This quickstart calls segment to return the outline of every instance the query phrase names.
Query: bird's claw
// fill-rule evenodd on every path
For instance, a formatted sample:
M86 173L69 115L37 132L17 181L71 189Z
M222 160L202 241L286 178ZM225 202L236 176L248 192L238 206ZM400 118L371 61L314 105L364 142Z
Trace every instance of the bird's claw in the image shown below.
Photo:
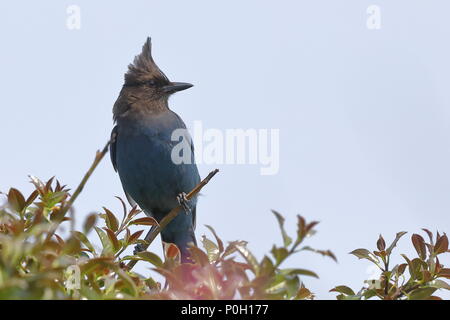
M140 243L136 245L134 249L133 254L136 255L138 253L145 251L145 249L142 244L141 245Z
M189 206L189 201L186 196L186 193L182 192L177 196L177 200L178 202L183 208L186 214L190 214L191 213L191 209Z

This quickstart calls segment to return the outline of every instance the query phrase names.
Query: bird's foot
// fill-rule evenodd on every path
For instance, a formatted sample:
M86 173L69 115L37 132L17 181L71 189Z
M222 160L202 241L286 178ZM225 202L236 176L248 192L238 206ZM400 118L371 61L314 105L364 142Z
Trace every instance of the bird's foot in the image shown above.
M139 244L136 245L134 249L133 254L136 255L137 253L145 251L145 249L143 245L139 243Z
M183 208L186 214L190 214L191 213L191 209L189 205L189 201L186 196L186 193L182 192L177 196L177 200L178 202Z

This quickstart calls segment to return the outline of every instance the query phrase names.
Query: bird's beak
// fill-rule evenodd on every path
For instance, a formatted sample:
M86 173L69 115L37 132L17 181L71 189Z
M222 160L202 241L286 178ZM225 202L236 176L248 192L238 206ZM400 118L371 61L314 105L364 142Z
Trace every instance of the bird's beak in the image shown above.
M193 85L189 83L176 82L172 82L162 88L165 93L174 93L180 91L185 90L192 87Z

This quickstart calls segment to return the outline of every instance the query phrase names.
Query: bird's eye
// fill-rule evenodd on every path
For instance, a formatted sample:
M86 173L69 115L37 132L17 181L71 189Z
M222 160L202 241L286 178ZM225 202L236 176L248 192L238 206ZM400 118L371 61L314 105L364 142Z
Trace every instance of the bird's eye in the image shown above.
M154 80L149 80L147 83L149 84L147 85L154 86L156 85L156 81Z

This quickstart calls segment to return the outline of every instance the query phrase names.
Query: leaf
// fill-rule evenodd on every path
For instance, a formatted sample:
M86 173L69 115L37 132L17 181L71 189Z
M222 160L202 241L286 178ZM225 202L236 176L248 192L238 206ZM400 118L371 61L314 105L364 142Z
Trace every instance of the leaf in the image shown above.
M86 236L82 233L78 231L72 231L73 235L87 247L85 248L88 248L90 252L95 253L95 250L93 246Z
M430 287L423 287L425 288L420 288L412 291L412 292L408 294L408 299L411 300L425 300L429 298L437 289L438 288Z
M358 249L356 249L349 253L353 255L354 255L360 259L366 259L372 262L377 263L379 262L377 261L376 261L369 250L362 248Z
M426 259L426 246L423 237L417 234L413 234L411 238L413 244L416 251L421 259L424 260Z
M434 254L436 255L444 253L448 251L449 242L447 237L445 233L443 235L438 238L437 237L436 243L434 249Z
M31 175L29 175L29 177L34 185L37 191L42 195L46 193L45 186L43 182L39 179L38 178Z
M209 264L209 259L208 255L203 252L202 250L197 247L194 246L188 249L191 253L191 257L194 262L202 266L210 265Z
M298 215L297 216L298 220L297 225L297 237L296 244L297 244L301 243L306 235L306 222L304 218L302 216Z
M337 286L329 291L330 292L336 292L341 293L347 295L351 295L351 296L355 295L354 291L350 288L346 286L342 285L341 286Z
M89 233L89 232L96 223L97 219L97 214L93 213L94 214L90 214L86 219L83 225L83 230L85 234Z
M431 284L431 286L439 289L443 289L450 290L450 285L446 282L442 280L438 279L435 279Z
M144 218L139 218L130 222L130 225L144 225L153 226L157 226L159 225L157 221L154 218L150 217L142 217Z
M145 230L141 230L139 231L138 231L129 236L127 243L128 244L134 244L139 238L143 232ZM127 228L128 232L130 231Z
M439 272L439 277L443 277L449 279L450 279L450 268L442 268Z
M284 224L285 220L283 216L281 214L274 210L272 210L272 212L275 216L277 219L282 236L283 240L284 246L287 247L292 243L292 238L288 236L284 228Z
M386 246L385 240L383 238L381 234L380 233L379 238L377 242L377 246L378 250L383 251L385 250Z
M174 244L172 243L167 243L163 242L164 251L166 258L171 259L179 258L181 255L179 248Z
M210 226L209 225L205 225L213 234L216 240L218 247L220 255L224 250L223 241L219 238L214 229Z
M412 279L418 279L420 275L421 277L421 272L422 270L426 270L427 266L425 262L418 258L411 260L406 256L406 255L402 254L400 255L407 261L409 269L409 273L410 273Z
M296 268L294 269L283 269L282 272L283 274L288 275L301 275L314 277L318 279L320 277L314 272L309 270Z
M286 275L279 273L275 277L271 283L269 283L269 287L266 289L266 293L272 295L278 295L278 299L289 299L297 294L300 287L300 282L298 276L292 276ZM254 279L259 279L261 283L253 281L255 287L259 287L264 286L267 282L267 277L257 277Z
M110 257L96 257L98 258L93 258L88 260L87 262L82 265L81 266L81 271L86 274L88 274L96 270L107 268L111 268L114 267L114 262L112 258Z
M143 260L151 263L155 266L159 268L163 266L163 262L159 256L151 252L145 251L135 254L137 256Z
M203 234L202 241L203 247L204 247L207 253L208 258L210 262L215 262L220 256L220 252L218 246L213 242L207 238Z
M117 231L119 227L119 223L117 219L113 213L108 209L105 207L103 207L104 210L106 214L106 224L108 228L115 232Z
M235 241L234 246L236 249L242 256L247 262L250 265L251 269L255 275L259 275L259 265L256 259L252 253L251 252L245 245L240 242L236 242Z
M117 199L121 202L123 210L123 216L122 221L124 221L127 215L127 211L126 207L127 208L125 203L124 200L120 197L116 196Z
M36 190L34 190L27 199L25 204L25 208L26 207L30 206L37 197L39 194L40 193Z
M10 188L10 189L7 196L9 205L11 208L13 210L20 213L24 209L25 205L26 202L24 197L20 191L14 188Z
M433 246L434 243L433 240L433 236L432 232L427 229L423 228L421 229L426 232L430 240L430 242Z
M302 300L307 299L312 297L312 295L311 291L306 288L302 287L304 288L300 288L295 298L295 299Z
M126 272L121 269L117 269L117 271L116 271L118 275L123 281L130 290L133 297L136 297L138 294L138 290L133 280Z
M404 263L399 265L398 264L397 273L399 276L403 274L406 269L406 267L409 265Z
M338 261L335 255L332 251L328 250L318 250L308 246L306 246L300 249L300 251L301 251L305 250L320 254L326 257L328 257L332 259L336 262L338 262Z
M264 256L260 264L260 275L263 276L271 276L275 270L275 267L272 261L269 257L265 256Z
M106 228L102 228L106 231L108 237L112 244L114 251L117 252L120 248L121 246L114 232L110 229L105 227Z
M284 247L281 247L279 248L274 245L271 251L271 252L275 259L277 265L281 263L289 254L288 250Z
M237 251L235 245L237 244L235 243L240 243L242 245L246 245L247 243L248 242L244 241L240 240L242 241L236 241L230 242L224 251L222 257L225 257L232 254L233 253Z
M392 243L386 251L387 255L390 255L393 249L397 244L397 243L403 235L404 235L408 232L400 232L396 234L396 237Z
M104 254L109 255L113 253L113 246L106 233L101 229L97 227L94 227L94 228L97 233L99 237L103 247L102 254Z
M54 176L52 177L46 182L45 187L46 192L52 192L53 190L51 186L55 177Z

